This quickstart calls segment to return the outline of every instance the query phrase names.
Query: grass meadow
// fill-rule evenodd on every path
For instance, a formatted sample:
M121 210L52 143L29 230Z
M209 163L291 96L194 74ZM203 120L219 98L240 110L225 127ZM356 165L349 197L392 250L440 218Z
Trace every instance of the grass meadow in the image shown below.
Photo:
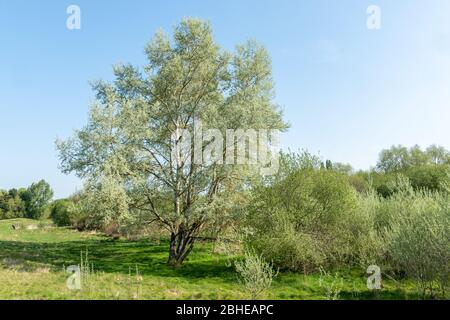
M124 299L128 300L153 299L249 299L248 295L239 283L232 261L237 258L214 252L211 243L199 243L182 267L174 268L167 266L168 241L163 240L147 239L132 241L121 239L115 240L102 234L76 231L72 229L55 227L48 220L38 223L34 220L20 219L0 221L0 299ZM339 270L338 284L330 282L328 286L324 286L320 274L280 273L274 281L271 288L259 298L264 299L330 299L329 292L334 286L339 286L339 292L335 298L344 299L417 299L419 294L411 282L383 279L383 289L376 294L367 289L365 270ZM82 290L69 290L66 285L67 274L64 269L71 265L79 265L82 259L89 267L89 272L82 277Z

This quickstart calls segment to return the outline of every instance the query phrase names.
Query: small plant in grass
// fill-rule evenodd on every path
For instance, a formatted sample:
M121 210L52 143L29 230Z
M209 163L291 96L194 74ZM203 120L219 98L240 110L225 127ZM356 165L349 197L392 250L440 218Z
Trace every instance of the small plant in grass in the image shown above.
M320 268L319 286L328 300L337 300L340 298L340 294L343 289L344 283L343 279L338 272L332 274L326 271L322 268Z
M275 271L272 264L265 261L262 256L256 254L252 251L246 251L244 255L244 259L235 262L235 267L237 272L240 276L240 282L250 294L252 300L256 300L262 293L270 288L273 280L277 275L279 271Z
M128 287L130 291L130 297L135 300L141 299L140 298L142 290L142 283L143 279L140 273L138 266L136 265L134 271L130 266L129 268L129 272L127 281L128 283ZM135 273L133 276L133 270Z
M352 299L359 300L360 298L361 293L360 292L358 288L357 282L356 284L354 280L352 283L352 289L351 293Z
M80 269L81 275L82 287L88 289L88 291L91 290L93 277L95 275L93 263L89 263L89 253L87 248L83 256L83 251L80 252Z
M68 289L73 290L85 290L87 287L90 292L90 285L92 281L91 277L94 273L93 264L89 264L88 252L87 249L84 255L82 250L80 253L80 265L73 265L66 268L63 264L63 273L70 273L71 275L66 282Z
M105 274L94 270L94 264L89 261L89 253L87 248L85 252L81 251L80 254L80 262L79 269L81 285L80 289L84 294L88 296L92 295L96 296L100 294L104 294L109 297L108 290L100 280L104 277ZM111 287L118 288L114 296L115 300L121 298L139 300L142 293L142 284L143 280L138 267L136 264L135 268L129 267L128 275L120 276L108 283ZM63 267L64 271L65 267Z

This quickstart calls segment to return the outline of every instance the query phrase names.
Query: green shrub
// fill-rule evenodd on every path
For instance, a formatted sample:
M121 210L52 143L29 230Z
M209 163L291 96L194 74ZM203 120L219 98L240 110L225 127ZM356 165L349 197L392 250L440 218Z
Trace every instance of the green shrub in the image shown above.
M0 220L5 219L21 218L25 216L25 204L21 197L25 191L22 189L20 190L12 189L7 191L0 190Z
M76 210L75 206L73 202L69 200L64 199L62 200L58 200L53 203L51 210L50 217L57 226L69 226L73 225L75 216L76 214Z
M358 207L354 215L354 225L359 227L359 232L352 243L355 262L363 269L370 265L374 265L385 266L386 244L378 228L379 220L379 214L384 200L373 190L358 196Z
M240 275L240 279L239 279L241 283L249 293L252 300L256 300L263 292L270 288L274 277L276 277L277 273L273 268L272 264L266 262L263 257L252 252L246 251L243 260L236 261L235 264L236 272Z
M116 182L112 177L105 177L97 183L87 185L84 191L79 197L78 205L79 209L82 214L85 227L104 231L106 227L113 225L119 225L117 226L127 225L133 217L130 214L128 204L128 195L121 185Z
M359 262L364 266L375 264L381 267L384 272L388 270L393 271L393 275L405 275L415 281L423 293L428 292L432 293L437 287L444 296L449 283L450 271L450 200L447 194L430 192L422 190L414 190L408 179L398 175L388 186L393 194L387 198L382 198L373 193L360 197L359 204L359 216L364 216L366 229L357 243Z
M405 175L409 178L414 189L423 189L431 191L437 191L441 190L442 183L447 179L447 172L449 168L448 165L426 165L424 166L414 167L406 171Z
M310 234L296 230L293 224L289 221L279 221L274 224L274 229L258 232L258 236L251 243L252 248L263 255L267 259L273 261L274 265L284 270L299 271L307 273L313 270L318 266L322 265L326 261L326 256L320 242L315 240Z
M392 222L390 231L387 235L387 239L389 244L389 252L392 257L393 263L410 277L416 280L420 287L423 294L427 292L434 296L435 285L445 297L450 277L450 212L448 208L449 199L436 194L416 193L414 197L409 199L410 203L407 208L409 211L400 213Z
M357 199L356 192L349 183L346 175L331 170L303 169L290 174L284 179L272 185L258 188L249 210L248 225L254 230L247 240L248 244L281 269L309 272L324 264L334 264L347 259L352 255L352 242L355 235L359 233L353 219L357 205Z
M320 270L319 287L322 289L323 293L327 300L339 300L342 291L344 286L344 280L338 272L332 274L328 272L321 268Z

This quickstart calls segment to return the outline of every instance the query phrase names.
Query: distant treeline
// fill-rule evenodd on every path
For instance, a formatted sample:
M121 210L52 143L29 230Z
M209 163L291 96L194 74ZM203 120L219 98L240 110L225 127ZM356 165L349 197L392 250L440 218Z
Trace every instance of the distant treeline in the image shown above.
M329 163L335 170L347 173L350 177L350 182L358 191L362 192L372 188L376 190L378 194L386 198L392 195L394 191L390 186L399 174L405 177L409 180L412 187L416 190L441 191L445 186L449 178L450 158L450 152L443 147L435 145L431 145L423 151L418 145L409 148L399 145L381 151L376 167L368 171L362 171L354 172L350 165L334 164Z
M37 219L41 218L45 212L53 196L53 192L49 184L46 181L42 180L40 182L34 183L27 188L11 189L8 191L0 190L0 219L8 219L26 217L26 218Z

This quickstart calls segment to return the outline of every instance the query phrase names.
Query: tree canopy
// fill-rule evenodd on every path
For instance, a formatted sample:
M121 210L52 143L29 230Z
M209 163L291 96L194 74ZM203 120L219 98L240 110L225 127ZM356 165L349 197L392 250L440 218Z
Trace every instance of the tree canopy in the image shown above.
M24 192L22 197L25 203L25 208L28 218L39 219L42 215L46 207L49 203L53 196L53 192L49 184L46 181L42 180L40 182L34 183Z
M415 167L429 165L435 165L450 164L450 152L441 146L433 145L429 146L426 150L422 150L418 145L409 148L400 145L396 146L393 146L389 149L383 150L380 154L377 168L381 171L386 173L399 171L408 169Z
M191 158L196 148L217 158L211 147L217 136L204 138L200 146L183 142L181 136L174 136L180 129L193 132L198 122L206 129L213 129L224 136L227 129L252 129L281 130L287 127L283 120L278 106L273 103L274 92L269 55L263 47L252 41L237 46L234 53L223 50L214 41L210 24L196 19L186 19L174 28L173 42L161 31L145 48L148 63L142 70L131 65L119 65L114 68L115 80L109 83L100 81L93 85L97 97L91 108L88 124L69 140L58 142L63 172L75 172L92 186L101 186L103 180L107 179L107 185L122 197L123 210L135 215L142 214L147 217L145 221L158 221L171 233L171 241L169 263L176 265L181 263L192 249L196 237L211 217L217 206L230 206L226 199L242 188L246 178L254 171L251 165L226 165L219 161L198 163ZM241 141L232 139L218 153L224 154ZM111 188L111 180L125 192L121 193L115 188ZM172 203L169 211L166 205L167 199Z

